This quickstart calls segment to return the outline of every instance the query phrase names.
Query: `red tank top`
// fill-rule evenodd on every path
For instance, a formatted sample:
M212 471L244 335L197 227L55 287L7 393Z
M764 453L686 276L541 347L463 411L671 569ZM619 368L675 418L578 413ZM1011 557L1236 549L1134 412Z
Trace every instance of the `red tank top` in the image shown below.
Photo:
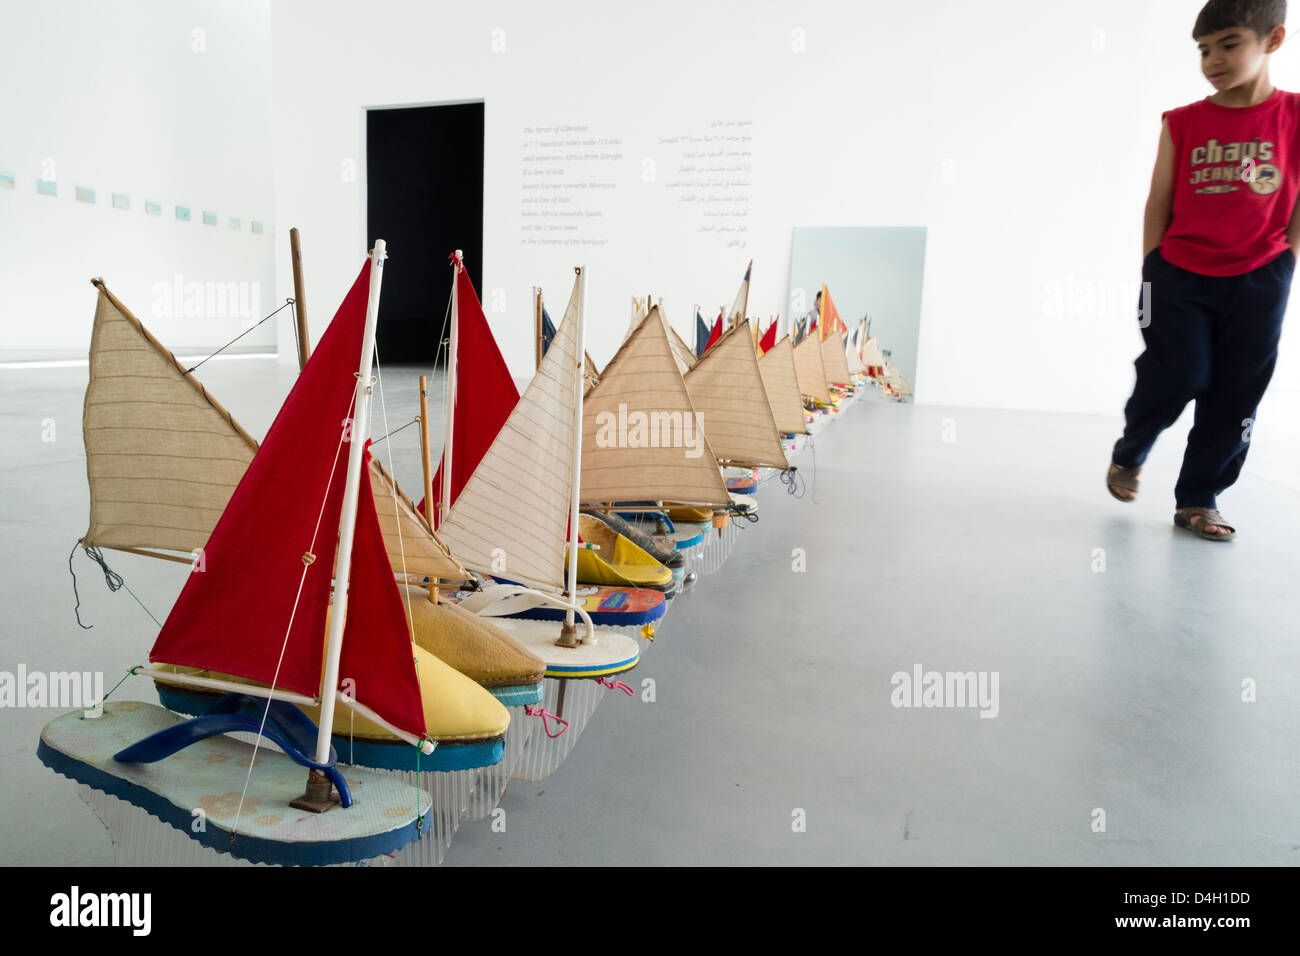
M1300 189L1300 94L1275 90L1269 98L1253 107L1227 108L1207 99L1164 113L1175 149L1175 172L1172 220L1159 248L1166 261L1184 269L1211 276L1238 276L1266 264L1288 248L1286 234Z

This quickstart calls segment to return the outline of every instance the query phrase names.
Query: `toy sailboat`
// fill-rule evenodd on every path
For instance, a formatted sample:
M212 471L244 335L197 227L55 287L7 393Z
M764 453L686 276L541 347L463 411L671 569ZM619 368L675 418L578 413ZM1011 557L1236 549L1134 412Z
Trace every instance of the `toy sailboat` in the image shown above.
M829 384L846 390L852 384L852 375L846 359L844 341L840 331L836 329L827 333L821 343L824 370Z
M763 354L758 363L764 386L777 428L784 435L801 435L807 433L804 409L793 355L794 351L790 336L786 335Z
M829 408L833 400L828 385L819 337L808 334L793 349L794 362L799 390L806 403L810 403L814 411L821 411ZM809 431L816 431L821 423L815 418Z
M582 470L585 373L582 324L585 275L579 268L567 310L533 378L440 523L440 533L454 554L469 568L506 579L513 583L492 585L462 601L462 606L491 619L501 630L545 662L546 673L543 721L554 715L569 728L563 735L548 722L545 735L532 730L514 775L533 780L548 775L568 755L605 690L604 681L635 666L641 653L637 639L615 629L595 627L581 599L570 598L577 590L577 549L566 550L566 542L579 540L578 480ZM564 610L563 622L506 616L525 606L554 605Z
M595 625L630 628L640 628L663 617L667 609L667 596L665 588L628 586L633 582L611 571L606 560L595 555L600 545L588 539L584 530L592 519L585 515L580 518L580 535L596 548L580 548L577 595ZM554 337L555 330L545 309L540 287L534 287L535 311L542 355ZM563 612L555 606L540 605L517 612L516 616L559 621ZM589 354L584 350L584 392L593 388L599 378ZM629 335L647 308L639 298L633 298L632 310L634 322ZM602 529L592 529L610 544L608 532ZM613 553L613 546L604 548L607 555Z
M99 291L91 350L92 360L85 404L85 430L91 505L89 529L80 544L87 548L108 548L188 563L205 560L208 539L258 448L258 444L101 282L94 280ZM489 625L447 619L456 611L422 601L409 606L416 644L438 659L427 666L441 670L445 664L483 684L505 704L521 693L540 700L542 663L518 649L500 646L508 640ZM377 460L367 456L369 485L390 566L417 579L462 581L468 576ZM499 733L472 744L462 744L464 729L449 709L450 723L434 720L430 734L450 744L418 764L426 772L458 771L498 763L503 749ZM350 720L337 741L347 762L383 769L416 769L409 748L392 749L392 736L373 726ZM162 705L181 714L202 714L218 695L199 685L178 682L174 675L225 677L163 659L151 672ZM295 280L299 280L300 260L295 252ZM299 357L306 361L305 335ZM185 558L168 552L190 552Z
M758 486L757 468L775 468L783 471L789 468L772 411L763 384L748 320L741 318L698 361L684 378L689 396L720 465L742 468L740 475L724 479L731 499L731 509L739 514L756 514L756 505L746 496Z
M586 394L587 412L584 418L582 492L585 504L614 507L623 515L665 512L680 528L683 522L711 522L716 509L726 513L729 497L706 432L691 401L659 307L655 305L632 332L603 371L600 383Z
M37 755L54 770L154 815L199 843L242 859L297 865L355 862L394 852L416 839L429 823L430 797L395 777L355 768L344 781L331 740L338 703L401 747L426 758L435 751L427 726L449 699L459 699L462 736L467 741L501 737L509 720L503 708L475 683L415 649L407 615L387 556L366 460L375 327L385 248L380 239L230 498L149 655L155 666L134 669L186 686L224 693L204 715L184 721L154 705L131 701L103 705L102 716L64 715L45 727ZM196 396L192 413L210 419L215 405ZM161 661L217 676L162 672ZM97 332L92 363L112 350ZM229 736L234 732L258 734L253 746ZM193 427L184 409L167 424ZM156 387L143 375L134 387L146 393ZM98 412L88 408L87 435L91 437ZM93 474L100 452L90 450L87 463ZM293 704L316 711L315 724ZM301 767L310 770L303 794Z

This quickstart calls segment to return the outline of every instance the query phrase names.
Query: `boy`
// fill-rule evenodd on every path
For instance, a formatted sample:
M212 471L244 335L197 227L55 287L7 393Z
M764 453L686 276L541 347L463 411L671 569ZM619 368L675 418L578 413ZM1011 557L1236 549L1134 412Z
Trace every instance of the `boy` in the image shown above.
M1235 482L1244 462L1257 407L1272 374L1300 239L1300 218L1295 215L1300 189L1300 94L1280 91L1269 82L1268 59L1284 41L1285 0L1209 0L1192 30L1201 55L1202 71L1216 92L1202 101L1164 113L1158 153L1145 212L1143 278L1151 290L1140 325L1146 349L1136 362L1136 384L1125 409L1125 431L1113 450L1106 486L1122 502L1136 499L1140 469L1159 433L1176 421L1189 400L1197 404L1176 489L1175 524L1211 540L1228 540L1236 531L1216 509L1216 496Z

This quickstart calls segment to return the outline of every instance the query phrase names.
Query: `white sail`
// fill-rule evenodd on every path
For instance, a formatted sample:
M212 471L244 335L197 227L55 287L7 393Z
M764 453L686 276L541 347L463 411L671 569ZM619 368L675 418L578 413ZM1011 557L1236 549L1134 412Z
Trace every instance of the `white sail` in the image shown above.
M569 502L572 491L573 422L575 406L574 375L578 357L577 320L583 277L578 276L563 320L535 375L438 529L455 556L469 568L534 585L562 589Z
M727 315L726 323L728 328L732 327L745 319L747 310L747 303L753 260L750 260L743 279Z
M660 312L669 336L669 342L680 373L685 377L689 370L695 365L697 358L692 350L682 339L668 320L661 307Z

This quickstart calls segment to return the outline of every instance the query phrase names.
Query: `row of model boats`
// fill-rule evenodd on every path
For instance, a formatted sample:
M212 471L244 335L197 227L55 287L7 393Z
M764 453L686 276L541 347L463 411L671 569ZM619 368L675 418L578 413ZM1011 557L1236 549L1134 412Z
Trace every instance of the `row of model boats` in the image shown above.
M790 469L789 454L868 386L900 395L873 339L829 315L799 343L757 334L745 316L749 271L727 322L696 355L649 299L636 303L627 336L599 370L584 346L586 272L580 267L558 327L535 291L536 373L521 394L516 389L459 255L454 253L444 443L433 469L426 382L421 379L422 500L417 503L397 486L388 441L386 469L370 442L372 396L381 389L373 344L387 251L379 240L311 354L261 443L256 441L99 279L83 420L91 519L80 545L99 559L104 548L190 563L191 570L138 675L152 678L160 703L111 699L48 723L37 750L43 763L82 785L82 794L113 832L117 862L212 862L217 859L297 865L440 862L461 820L490 815L511 779L541 780L564 762L607 691L636 692L625 680L661 630L673 596L718 566L736 540L738 521L755 519L757 485Z

